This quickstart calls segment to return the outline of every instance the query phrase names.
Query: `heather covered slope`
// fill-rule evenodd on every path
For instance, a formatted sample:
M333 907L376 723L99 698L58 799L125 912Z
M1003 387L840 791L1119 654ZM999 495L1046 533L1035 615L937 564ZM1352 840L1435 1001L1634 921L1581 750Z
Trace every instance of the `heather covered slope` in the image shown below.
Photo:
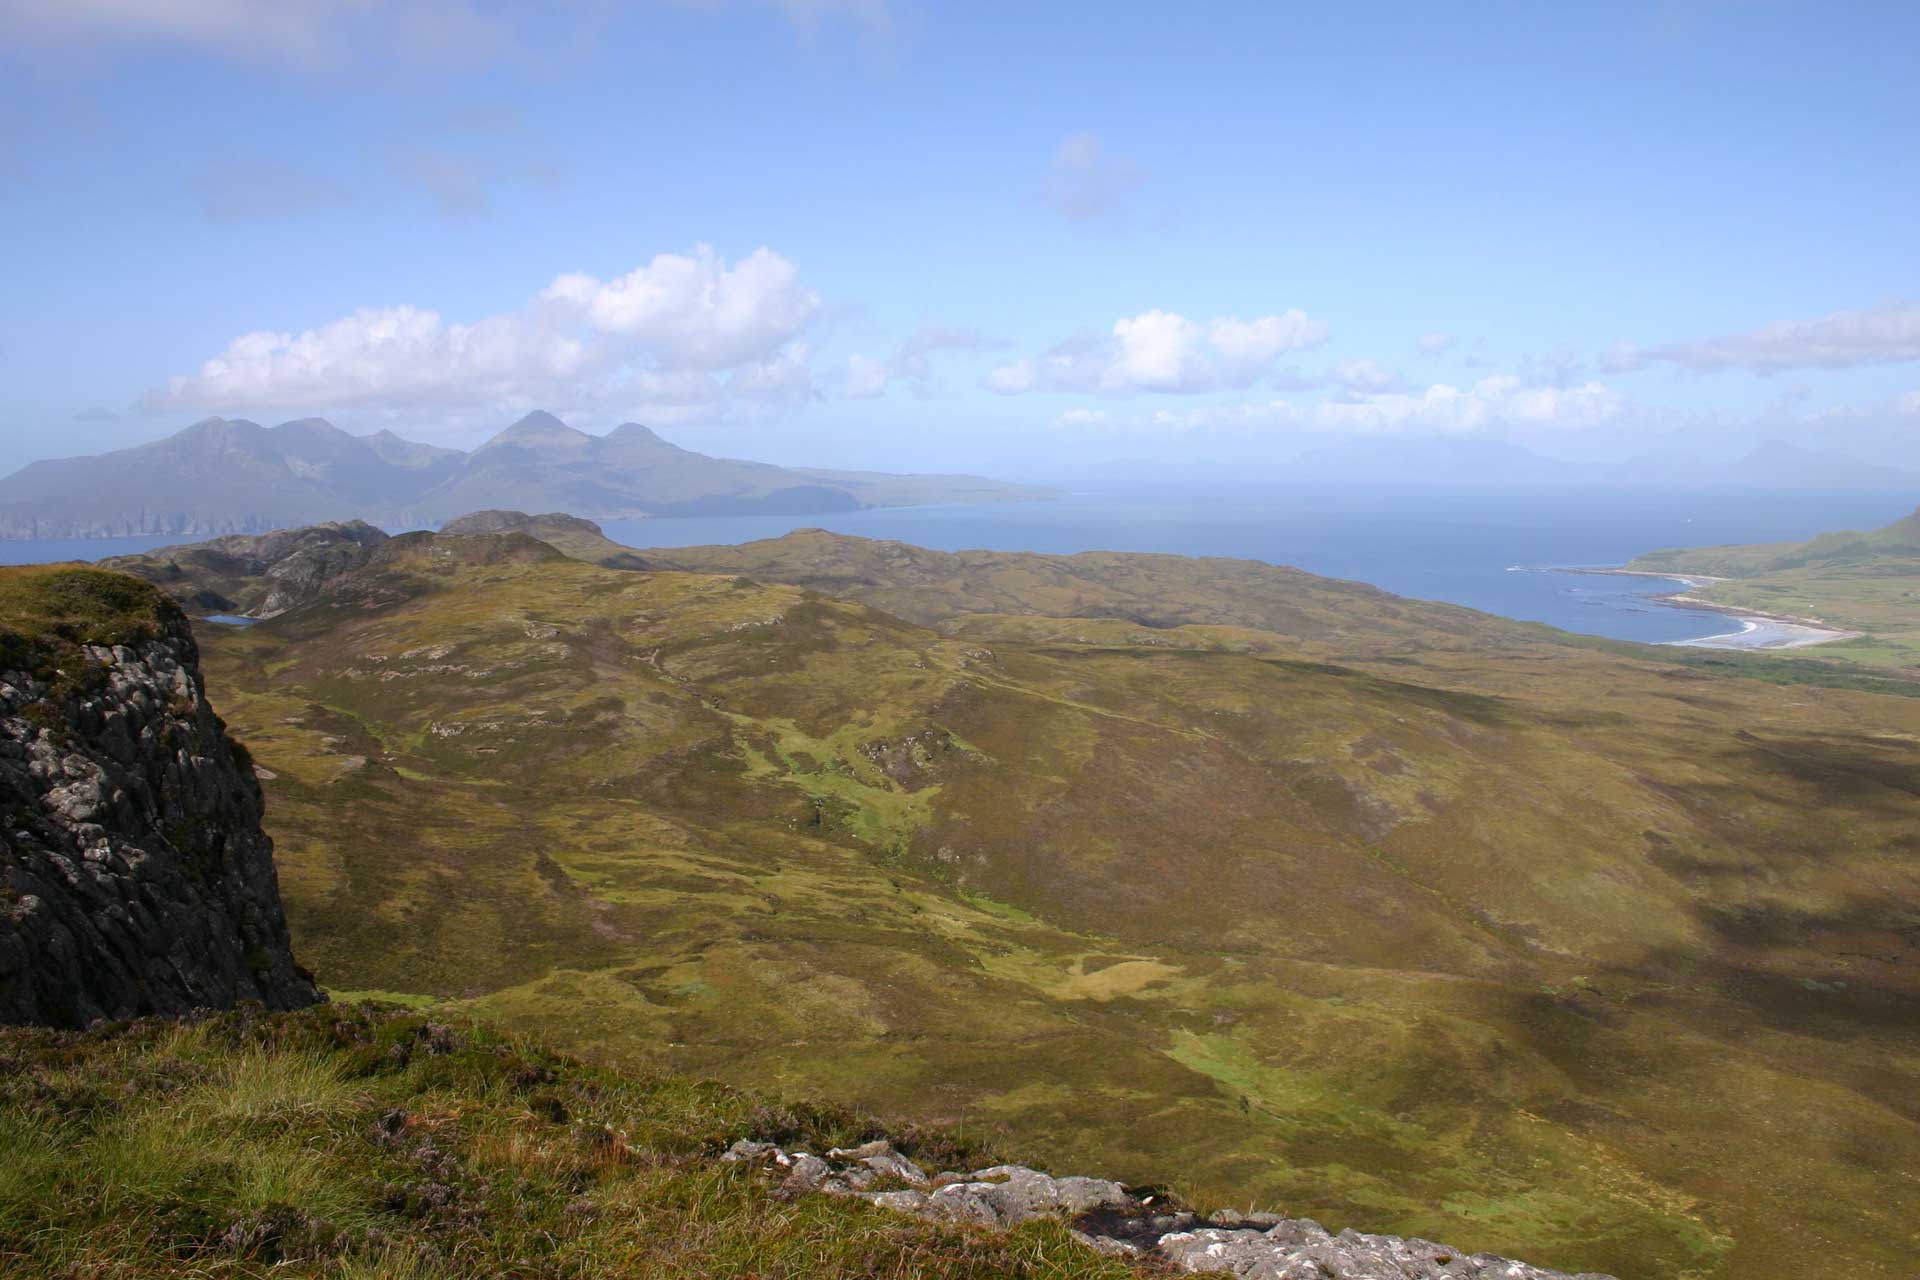
M619 571L562 557L523 532L398 538L314 605L207 641L216 696L264 765L295 939L334 987L428 999L540 1030L591 1051L1011 1134L1045 1162L1147 1182L1178 1178L1210 1202L1279 1202L1337 1225L1414 1233L1562 1267L1638 1276L1833 1275L1834 1254L1798 1266L1816 1236L1857 1276L1904 1275L1900 1239L1920 1200L1900 1171L1920 1162L1920 1018L1916 1018L1920 700L1737 679L1555 642L1536 630L1276 570L1257 592L1248 566L1119 556L1092 577L1013 557L955 585L928 571L920 620L772 580L765 547L756 574Z

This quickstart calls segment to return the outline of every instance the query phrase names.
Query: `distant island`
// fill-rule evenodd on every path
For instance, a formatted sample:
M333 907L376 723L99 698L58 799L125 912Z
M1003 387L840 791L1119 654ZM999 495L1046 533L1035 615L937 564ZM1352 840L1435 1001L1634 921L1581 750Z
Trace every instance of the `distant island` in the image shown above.
M802 515L921 504L1040 501L1060 496L1053 490L964 475L910 475L789 467L709 456L676 446L635 422L599 436L576 430L549 413L536 410L469 453L406 440L388 430L357 437L315 417L265 427L247 420L208 418L158 442L103 454L35 462L0 480L0 539L32 539L256 533L329 521L363 520L390 528L428 526L482 508L562 510L602 519L759 514Z

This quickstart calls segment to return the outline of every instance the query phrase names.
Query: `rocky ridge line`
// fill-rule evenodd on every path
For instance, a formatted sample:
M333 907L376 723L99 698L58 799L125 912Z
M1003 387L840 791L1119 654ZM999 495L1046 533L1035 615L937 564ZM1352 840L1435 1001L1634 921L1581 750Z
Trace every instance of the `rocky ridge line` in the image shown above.
M757 1164L779 1179L779 1194L790 1196L815 1193L856 1197L890 1210L1002 1229L1042 1217L1066 1221L1084 1244L1103 1253L1181 1272L1226 1272L1242 1280L1615 1280L1599 1273L1564 1273L1485 1253L1471 1254L1426 1240L1344 1230L1334 1235L1312 1219L1222 1210L1204 1217L1108 1180L1073 1176L1057 1178L1024 1166L1002 1165L971 1172L930 1175L883 1138L854 1148L829 1150L824 1156L786 1151L774 1144L741 1139L721 1158L724 1162Z

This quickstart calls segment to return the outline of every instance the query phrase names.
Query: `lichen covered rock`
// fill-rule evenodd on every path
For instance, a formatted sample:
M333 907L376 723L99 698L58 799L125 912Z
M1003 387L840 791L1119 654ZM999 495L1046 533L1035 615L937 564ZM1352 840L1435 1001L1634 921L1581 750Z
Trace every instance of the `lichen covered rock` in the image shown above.
M818 1156L743 1139L722 1156L723 1161L763 1166L778 1178L781 1194L821 1193L860 1197L882 1208L993 1228L1008 1228L1042 1217L1068 1222L1081 1241L1099 1252L1178 1272L1226 1273L1244 1280L1614 1280L1594 1272L1571 1275L1484 1253L1472 1254L1421 1239L1343 1231L1333 1234L1312 1219L1221 1211L1206 1217L1111 1181L1084 1177L1055 1177L1023 1166L1001 1165L966 1174L930 1175L883 1140Z
M291 1008L320 999L313 981L293 960L262 810L262 795L245 750L228 738L206 699L194 639L182 612L149 586L94 570L59 568L7 576L0 589L0 1022L81 1027L97 1019L176 1013L256 999L273 1008Z

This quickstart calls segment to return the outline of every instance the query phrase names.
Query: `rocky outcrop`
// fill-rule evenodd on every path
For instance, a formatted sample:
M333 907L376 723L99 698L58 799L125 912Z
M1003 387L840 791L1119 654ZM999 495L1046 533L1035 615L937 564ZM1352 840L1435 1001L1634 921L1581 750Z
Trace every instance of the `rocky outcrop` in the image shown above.
M972 1172L930 1175L884 1140L816 1155L745 1140L735 1143L722 1160L761 1166L777 1179L782 1196L819 1193L859 1197L886 1209L987 1227L1008 1228L1040 1217L1069 1222L1079 1240L1100 1252L1179 1272L1224 1272L1244 1280L1614 1280L1594 1272L1571 1275L1484 1253L1475 1254L1421 1239L1343 1231L1332 1234L1313 1219L1219 1211L1205 1217L1108 1180L1080 1177L1054 1177L1023 1166L1001 1165Z
M155 592L126 578L84 569L47 573L43 600L67 603L105 589L118 603L133 598L144 617L134 621L0 617L0 1022L81 1027L97 1019L176 1013L254 1000L289 1009L321 998L292 955L268 838L261 828L262 796L249 759L207 703L187 618Z
M233 536L104 560L101 567L131 573L155 584L196 614L231 613L266 619L320 598L330 584L366 565L377 548L390 539L383 530L359 520L246 536Z
M537 537L541 531L567 531L594 536L605 536L601 526L590 520L562 513L549 513L534 515L514 510L490 509L459 516L443 524L440 531L447 534L464 535L510 532L532 532Z

